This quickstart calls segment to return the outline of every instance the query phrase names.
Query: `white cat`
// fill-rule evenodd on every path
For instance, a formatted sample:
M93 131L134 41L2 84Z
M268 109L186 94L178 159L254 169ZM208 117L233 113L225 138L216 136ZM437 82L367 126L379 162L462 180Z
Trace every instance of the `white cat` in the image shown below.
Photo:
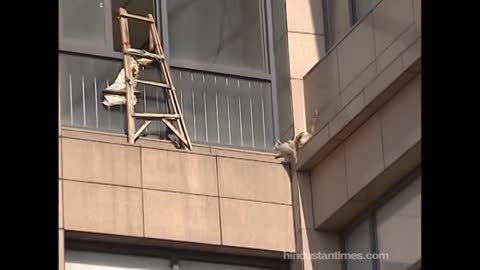
M303 147L311 138L314 135L316 122L319 113L315 108L314 115L311 120L310 125L309 131L303 131L299 133L293 138L283 143L278 140L275 144L274 149L280 152L276 157L277 158L283 157L290 161L297 162L297 150Z

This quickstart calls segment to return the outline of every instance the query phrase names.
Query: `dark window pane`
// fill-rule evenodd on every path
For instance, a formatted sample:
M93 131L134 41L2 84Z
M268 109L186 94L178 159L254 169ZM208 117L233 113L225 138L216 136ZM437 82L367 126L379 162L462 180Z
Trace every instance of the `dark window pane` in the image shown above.
M232 265L216 263L193 261L181 260L183 261L179 261L179 268L182 270L268 270L265 268L261 268L249 266L236 265Z
M220 68L226 67L231 68L261 71L265 71L264 48L261 9L262 1L256 0L168 0L168 19L171 57L173 62L178 64Z
M155 18L154 5L154 1L150 0L137 0L133 1L129 0L112 0L112 19L114 50L117 51L121 51L121 37L120 32L118 14L120 7L126 8L127 12L132 14L146 17L151 13ZM132 48L143 49L149 49L149 24L145 22L131 19L129 19L129 33L130 43Z
M102 104L103 98L103 89L113 82L122 67L121 61L117 60L111 60L61 53L59 59L59 70L61 105L61 113L62 125L84 128L88 128L125 133L125 119L124 108L117 106L109 108Z
M88 47L106 48L107 43L105 17L105 5L103 0L60 0L60 37L60 41L65 44Z
M347 259L347 270L369 270L373 269L373 263L371 260L360 257L372 253L371 240L371 236L369 224L368 220L356 226L349 234L346 238L345 243L345 247L347 255L355 256L356 258Z
M354 22L355 23L363 19L380 1L381 0L351 0L355 2L353 2Z
M273 149L273 122L270 83L264 81L245 79L237 77L227 77L209 73L193 72L177 68L170 71L175 85L178 100L182 109L186 126L192 141L199 143L204 143L220 145L228 145L259 149ZM60 92L61 98L61 120L63 126L102 130L125 134L126 130L125 105L106 107L103 103L103 90L114 81L122 67L122 61L70 54L61 53L59 65ZM162 113L167 112L165 90L140 84L136 88L140 92L137 96L136 112ZM154 136L163 139L167 137L167 129L161 121L153 121L141 136ZM140 72L140 79L152 81L160 81L159 67L150 67ZM145 121L136 119L136 127L139 128Z
M408 269L419 260L421 259L421 177L418 177L414 182L410 184L381 208L377 211L377 235L379 252L388 254L388 258L380 258L380 270L404 270Z
M96 252L72 250L65 250L65 270L88 270L111 269L144 269L167 270L171 269L169 260L167 259L160 258L118 254L113 254Z
M240 147L260 149L271 149L273 145L273 122L270 83L256 80L244 79L238 77L226 76L208 73L192 72L182 69L174 68L171 72L179 101L183 109L184 119L192 141L202 143L239 146Z

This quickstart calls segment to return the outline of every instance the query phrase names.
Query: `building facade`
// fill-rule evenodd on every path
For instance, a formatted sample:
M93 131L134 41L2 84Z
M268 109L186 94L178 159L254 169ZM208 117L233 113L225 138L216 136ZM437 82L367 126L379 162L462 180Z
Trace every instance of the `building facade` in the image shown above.
M306 270L421 269L421 0L99 0L59 0L59 268L69 270L114 269L279 269ZM127 144L125 108L121 106L107 107L102 104L104 88L114 81L122 65L122 59L117 14L121 6L131 13L155 17L189 133L193 143L193 151L178 150L167 139L166 127L153 122L135 144ZM297 160L293 162L275 158L274 142L287 140L313 126L312 138L297 151ZM166 104L163 89L141 86L135 110L139 112L164 112ZM130 22L131 47L142 48L148 47L148 30L143 23ZM146 69L140 73L143 79L158 80L158 69ZM387 257L351 258L349 254L387 254ZM337 256L325 258L318 254Z

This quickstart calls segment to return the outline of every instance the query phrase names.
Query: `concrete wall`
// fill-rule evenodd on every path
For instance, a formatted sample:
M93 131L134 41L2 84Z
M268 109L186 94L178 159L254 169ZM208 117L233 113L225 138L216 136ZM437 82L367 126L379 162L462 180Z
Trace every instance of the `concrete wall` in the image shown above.
M313 269L340 270L342 266L339 260L311 260L307 255L311 252L335 252L340 250L339 232L389 190L395 187L402 177L421 164L420 104L421 86L421 22L420 11L421 0L383 0L369 13L354 26L350 25L351 11L347 0L335 0L334 13L330 15L332 20L334 44L326 53L324 49L323 10L320 0L287 1L287 14L293 122L293 130L297 133L306 129L315 110L319 111L315 134L307 144L298 151L298 160L292 170L292 188L297 252L302 253L307 259L292 261L292 269Z
M297 134L307 128L305 124L312 115L310 114L305 115L304 104L304 99L303 78L307 73L325 54L325 38L322 1L316 0L286 0L288 46L290 75L290 81L291 97L293 120L291 131L289 134Z
M312 115L315 109L319 111L320 115L316 122L317 132L328 132L324 130L328 125L329 131L327 137L335 135L364 108L368 105L380 105L371 102L401 76L402 80L396 83L403 84L419 72L420 46L421 42L420 21L420 1L416 0L397 1L393 0L382 0L375 9L349 31L328 53L325 57L312 68L304 78L304 85L299 87L304 89L305 116ZM344 11L340 16L347 16Z
M222 247L248 248L276 252L291 252L295 249L290 178L288 170L271 154L241 151L196 145L193 152L176 150L169 143L150 139L141 139L134 145L127 145L125 136L63 128L59 137L60 147L60 159L59 228L66 231L86 232L151 239L179 241L195 244L204 244Z
M329 154L311 171L311 181L313 197L313 207L315 227L322 230L340 230L393 187L420 164L421 122L421 76L417 76L402 89L377 112L372 116Z

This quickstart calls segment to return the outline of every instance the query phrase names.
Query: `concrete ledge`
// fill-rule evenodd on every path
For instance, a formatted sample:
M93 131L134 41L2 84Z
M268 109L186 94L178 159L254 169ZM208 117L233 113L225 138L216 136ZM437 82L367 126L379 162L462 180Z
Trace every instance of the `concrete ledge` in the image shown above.
M144 238L96 233L91 232L69 231L65 231L65 240L67 244L67 248L70 241L77 242L77 241L94 242L96 246L103 245L115 244L116 246L121 245L146 248L156 248L181 249L188 252L190 250L198 254L198 252L218 253L224 255L229 254L260 257L276 259L283 259L284 252L268 250L243 248L242 247L224 246L226 245L221 246L204 243L198 243L160 239Z
M128 144L127 141L126 135L105 132L94 130L81 129L68 127L62 127L60 138L78 139L82 140L122 145L131 147L148 148L185 153L185 152L189 153L213 156L233 158L266 162L279 164L285 161L282 159L275 159L276 153L272 152L258 151L232 148L217 146L212 146L200 144L193 144L193 151L187 151L175 148L169 141L155 139L153 138L141 138L134 144Z
M300 171L309 171L319 162L341 143L355 130L363 124L367 120L384 104L404 86L421 72L419 68L421 61L419 54L415 61L411 61L408 67L404 66L402 59L405 55L403 54L413 55L408 48L404 53L400 55L374 79L348 104L336 115L298 151L298 159L296 169Z
M371 181L353 197L331 215L322 221L318 221L317 229L323 231L338 231L351 222L367 209L377 202L381 197L398 184L411 172L421 165L421 140L407 151L391 165L384 170Z

